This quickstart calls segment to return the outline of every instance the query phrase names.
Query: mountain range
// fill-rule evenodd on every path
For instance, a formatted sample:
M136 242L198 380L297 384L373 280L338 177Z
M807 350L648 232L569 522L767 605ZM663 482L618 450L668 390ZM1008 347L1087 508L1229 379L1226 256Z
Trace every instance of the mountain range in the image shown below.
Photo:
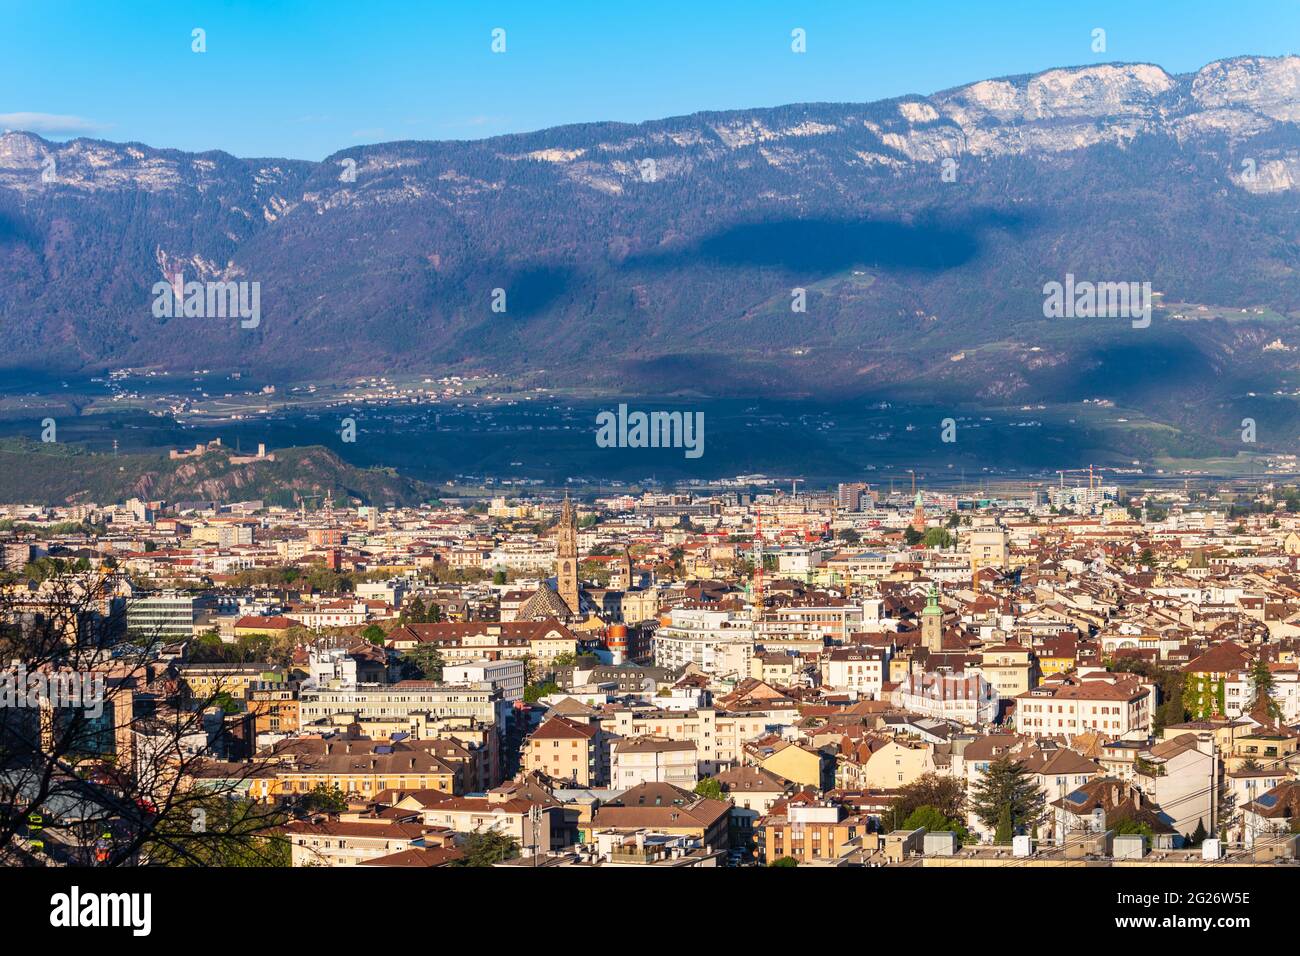
M450 373L501 372L534 383L633 394L921 399L1005 406L1100 399L1140 409L1161 421L1226 436L1244 410L1261 420L1261 442L1300 431L1293 400L1300 343L1300 57L1238 57L1175 76L1151 64L1100 64L983 81L927 96L704 113L637 124L593 123L467 142L394 142L346 149L319 162L234 157L83 139L57 144L20 130L0 135L0 321L7 368L77 374L117 367L235 370L289 381L401 371ZM1078 280L1151 282L1158 308L1148 329L1117 319L1045 319L1044 283ZM261 321L156 316L155 285L180 273L187 282L259 282Z

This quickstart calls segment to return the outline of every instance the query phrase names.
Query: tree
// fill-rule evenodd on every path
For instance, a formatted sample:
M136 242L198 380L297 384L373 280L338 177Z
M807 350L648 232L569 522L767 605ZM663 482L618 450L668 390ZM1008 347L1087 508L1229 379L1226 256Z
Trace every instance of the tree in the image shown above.
M553 658L552 663L553 667L564 667L573 666L576 662L576 655L572 652L565 651L558 654Z
M382 645L387 640L387 636L383 630L378 624L372 623L365 628L360 632L360 636L374 645Z
M1012 811L1010 805L1003 804L999 813L994 839L994 843L1003 845L1012 843L1015 832Z
M1137 673L1153 681L1158 686L1160 703L1154 714L1153 731L1157 734L1166 726L1183 722L1190 716L1184 704L1185 675L1176 670L1168 669L1136 657L1121 657L1109 663L1112 671Z
M543 697L560 692L561 688L557 684L552 681L547 681L527 686L524 691L524 699L526 703L535 703Z
M924 534L921 540L922 545L927 548L932 548L945 549L951 547L953 540L951 535L945 528L935 527L927 530Z
M226 691L221 691L213 696L210 705L219 707L226 714L235 714L240 712L241 708L240 704L236 701L230 693Z
M783 856L769 863L769 867L790 868L798 867L799 863L797 859L787 856Z
M914 811L924 806L932 807L945 817L956 820L964 818L965 790L962 781L934 773L927 773L901 788L888 813L887 825L892 829L899 829Z
M444 661L437 647L430 645L428 646L418 646L402 653L399 658L402 668L402 674L405 679L434 680L441 680Z
M291 842L281 832L267 830L261 808L246 801L233 801L218 795L190 808L187 816L172 814L159 821L158 828L169 837L154 849L150 856L150 863L155 865L189 867L290 867L292 863ZM237 840L224 848L201 843L190 845L188 853L177 853L172 845L184 845L191 833L205 830L229 834L239 834L247 829L249 836L247 847ZM288 822L288 815L277 809L274 817L281 822Z
M1010 842L1010 835L1020 831L1027 831L1038 823L1044 814L1045 795L1029 775L1025 767L1004 753L988 766L971 789L970 802L971 810L986 827L997 830L997 842Z
M507 572L504 570L497 570L492 577L492 583L499 586L507 584Z
M924 539L924 535L909 525L904 532L904 541L907 546L914 547Z
M525 680L530 683L535 682L540 675L538 673L537 659L531 654L526 654L519 659L524 663L525 669Z
M345 796L336 784L328 788L323 782L317 784L313 789L302 796L299 805L303 812L308 814L321 813L341 813L347 810L348 806Z
M697 784L694 789L695 794L709 799L718 800L726 799L721 785L717 779L713 777L703 777Z
M1137 820L1131 817L1125 817L1118 820L1108 821L1111 830L1117 835L1130 834L1141 834L1149 840L1153 839L1154 835L1153 831L1149 824Z
M517 858L520 854L518 841L512 836L489 830L471 833L467 836L462 848L465 855L458 865L472 867L486 867L508 860Z
M952 832L957 834L959 843L964 842L969 838L968 832L962 823L946 816L935 807L926 805L917 808L907 817L902 826L903 830L914 830L923 828L928 832Z
M427 613L423 602L420 597L416 596L402 614L402 618L405 623L425 623L427 620Z
M1275 681L1266 661L1259 657L1252 666L1251 673L1254 695L1254 702L1256 706L1263 703L1269 717L1274 720L1280 720L1282 716L1281 709L1273 695Z
M284 844L274 836L285 819L282 810L245 799L246 782L266 764L265 758L215 766L228 755L229 734L209 734L208 714L228 701L229 689L218 684L206 695L195 694L181 681L156 680L163 635L156 629L126 628L127 614L134 596L124 574L101 568L83 573L68 566L49 570L38 586L0 584L0 695L15 691L13 706L0 706L0 865L252 865L284 861ZM139 706L135 694L147 687L160 693L147 709ZM209 741L200 753L190 747L194 740Z

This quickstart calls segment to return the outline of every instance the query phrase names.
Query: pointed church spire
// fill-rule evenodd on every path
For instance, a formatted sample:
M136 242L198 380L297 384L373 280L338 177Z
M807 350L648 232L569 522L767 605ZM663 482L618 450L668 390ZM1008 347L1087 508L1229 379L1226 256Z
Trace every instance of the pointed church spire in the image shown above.
M579 599L577 539L576 521L566 489L560 522L556 534L557 541L556 580L558 593L575 616L580 614Z
M927 595L927 601L924 613L942 613L939 603L939 590L935 584L931 582Z

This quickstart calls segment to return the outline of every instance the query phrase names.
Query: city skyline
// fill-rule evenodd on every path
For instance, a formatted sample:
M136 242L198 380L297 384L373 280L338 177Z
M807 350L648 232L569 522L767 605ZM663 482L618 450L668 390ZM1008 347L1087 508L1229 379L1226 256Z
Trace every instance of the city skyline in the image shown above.
M1172 928L1240 949L1289 930L1286 874L1300 867L1300 61L1300 3L779 2L559 4L296 0L0 0L0 783L0 913L9 928L200 948L200 935L296 948L358 936L385 950L475 932L468 949L563 939L567 949L622 950L630 933L666 947L688 911L712 943L835 951L888 935L1024 951L1045 936L1146 947ZM668 870L709 870L714 897L663 883ZM664 898L626 892L655 870Z

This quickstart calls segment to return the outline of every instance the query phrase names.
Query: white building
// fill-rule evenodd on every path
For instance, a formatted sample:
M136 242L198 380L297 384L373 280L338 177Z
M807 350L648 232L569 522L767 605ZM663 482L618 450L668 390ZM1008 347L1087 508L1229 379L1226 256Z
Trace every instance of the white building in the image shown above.
M164 642L188 639L194 635L194 627L197 620L196 603L194 597L174 591L166 591L161 593L133 599L127 605L127 626L130 631L149 639Z
M1149 735L1154 706L1154 687L1131 680L1071 680L1047 682L1017 697L1015 716L1017 732L1034 736L1072 736L1085 733L1098 733L1110 739L1144 739Z
M526 681L526 663L521 659L498 660L484 659L443 666L443 681L450 684L490 684L500 692L503 701L510 705L522 699Z
M922 674L908 674L893 693L894 704L910 712L959 722L969 726L991 723L998 714L999 696L991 684L979 674L957 675L926 673Z
M862 697L878 700L888 673L889 656L885 650L872 648L835 648L822 656L822 679L825 686L837 690L851 691Z
M654 662L657 667L677 668L693 663L706 673L718 677L736 676L742 678L749 675L751 659L754 653L754 633L748 620L733 618L728 612L688 608L671 611L671 624L662 626L654 634Z
M618 790L629 789L643 783L667 783L692 791L698 781L697 768L698 764L696 744L688 740L675 740L653 737L636 737L615 740L611 746L611 788Z

